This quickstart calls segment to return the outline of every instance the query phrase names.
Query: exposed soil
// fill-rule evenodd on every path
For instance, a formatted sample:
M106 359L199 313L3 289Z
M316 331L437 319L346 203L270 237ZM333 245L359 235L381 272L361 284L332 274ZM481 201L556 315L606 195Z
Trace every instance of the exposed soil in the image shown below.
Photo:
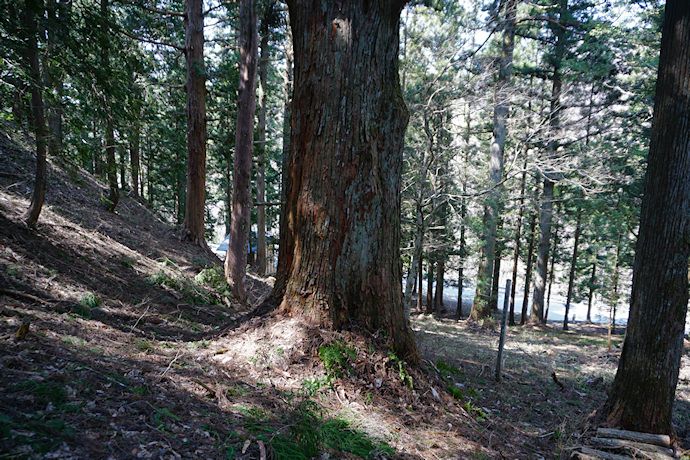
M250 304L238 304L227 295L220 279L220 261L210 252L187 243L144 202L124 193L115 213L109 213L99 203L106 186L76 166L50 164L47 201L37 227L29 230L22 221L29 202L34 167L27 138L0 130L0 458L401 458L416 459L463 458L519 459L568 457L568 447L584 441L591 434L590 415L602 405L615 371L622 335L616 334L609 352L605 330L577 322L568 333L554 327L508 329L501 383L494 380L498 331L472 323L417 314L411 319L424 363L414 369L390 353L384 338L358 330L336 333L310 327L296 318L248 316L253 306L269 293L273 279L248 275ZM689 447L690 387L687 354L683 358L675 419L682 447ZM15 334L30 321L28 334L18 339Z

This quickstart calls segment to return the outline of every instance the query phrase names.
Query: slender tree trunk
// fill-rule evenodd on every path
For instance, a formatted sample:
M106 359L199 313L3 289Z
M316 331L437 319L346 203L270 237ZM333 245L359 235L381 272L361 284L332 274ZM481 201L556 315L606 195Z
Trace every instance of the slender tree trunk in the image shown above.
M478 319L491 315L491 306L492 272L495 260L497 231L501 196L502 192L500 184L503 172L504 150L507 133L507 124L510 102L510 82L512 71L517 0L505 0L505 17L503 24L502 54L496 88L493 121L493 139L490 147L489 170L489 186L492 190L487 197L487 201L484 206L484 228L483 245L480 254L479 268L477 279L475 297L470 315L470 319Z
M526 182L526 156L523 165L523 171L520 184L520 195L518 209L518 213L516 225L513 259L512 281L511 285L509 319L509 325L514 327L515 323L514 310L518 267L521 238L521 232L524 209L524 197Z
M416 280L418 272L418 267L421 267L421 262L423 247L424 230L423 219L423 211L421 201L423 198L423 194L421 191L417 198L416 228L413 255L410 267L410 271L405 288L404 301L405 315L409 320L411 312L411 301L413 293L413 286L416 286ZM418 303L418 308L421 308L421 304ZM423 189L422 185L419 189Z
M283 121L283 138L280 193L281 201L279 224L279 253L278 264L275 274L276 280L274 284L275 287L262 305L257 308L257 313L263 313L269 311L277 305L281 303L285 292L284 288L288 282L292 260L285 255L294 247L294 236L288 226L289 222L288 215L290 208L287 202L287 190L290 171L289 166L292 162L293 108L293 82L294 72L293 59L294 55L291 29L288 24L285 42L285 48L286 68L283 76L285 103Z
M119 201L119 191L117 179L117 166L115 152L116 148L114 132L114 126L111 91L109 82L111 73L110 62L109 0L101 0L100 7L102 31L101 44L101 68L104 80L102 88L105 100L105 142L106 164L106 173L109 189L107 197L103 197L106 209L113 213Z
M592 264L592 268L590 282L588 300L588 305L586 321L591 324L592 323L591 318L591 311L593 302L594 294L595 289L594 289L596 278L596 254L595 259Z
M109 106L106 110L105 144L106 160L106 173L109 186L109 190L108 195L105 199L105 207L109 211L113 213L119 201L119 190L117 178L116 146L115 142L112 110Z
M619 280L620 272L620 234L617 239L615 256L614 261L614 266L611 291L609 320L608 333L608 347L610 353L611 351L611 337L612 333L615 334L615 317L617 309Z
M44 86L50 89L53 96L46 98L44 108L48 119L47 123L49 132L48 149L48 155L54 158L59 157L62 146L63 137L62 128L62 99L64 95L64 82L63 84L64 73L58 64L56 65L57 58L54 54L60 45L53 30L47 30L41 33L47 35L46 51L46 55L43 60L43 72ZM64 15L72 6L68 4L62 5L63 2L57 2L54 0L49 0L47 4L46 10L49 21L56 23L60 21L66 22L69 18Z
M688 298L688 263L690 256L690 122L688 103L690 96L690 19L690 2L679 0L667 0L665 11L649 153L633 272L633 282L628 326L618 369L605 409L609 424L631 430L655 433L673 433L671 418L683 346L683 337Z
M26 36L26 57L31 79L31 96L36 146L36 170L33 194L26 218L26 224L31 227L35 226L41 212L45 196L47 173L46 145L48 136L44 114L42 91L42 82L39 62L37 36L38 35L37 16L43 15L43 2L39 0L26 0L24 15L24 25Z
M434 259L431 252L428 257L428 269L427 276L426 309L426 313L429 314L433 313L433 292L434 268Z
M251 196L251 172L254 122L258 47L257 22L252 0L243 0L240 6L240 76L234 164L231 226L229 236L229 244L225 262L225 275L234 296L242 302L246 301L245 281L248 249L247 238L250 222Z
M459 257L460 261L458 265L458 296L455 319L458 320L462 317L462 310L463 302L462 298L463 294L464 272L463 274L464 269L465 245L465 227L464 220L466 216L466 206L463 197L463 201L461 205L461 219L462 221L460 231L460 238Z
M136 118L131 129L130 150L131 180L132 178L132 190L135 197L140 197L140 179L139 181L140 173L140 150L141 122L140 118L141 112L141 106L137 101L135 109L136 113Z
M417 309L420 314L423 310L423 280L424 276L423 271L423 258L421 254L418 263L418 282L417 305Z
M465 222L467 217L467 198L464 196L461 198L460 211L460 236L458 254L459 252L458 277L458 302L456 308L455 320L459 320L462 316L464 273L464 262L467 254L466 243L466 226ZM461 185L463 195L467 195L467 168L469 163L470 151L471 117L470 105L467 103L465 115L466 123L464 135L465 149L463 163Z
M428 141L427 147L424 152L423 160L417 190L417 195L416 199L417 203L416 228L415 242L412 263L411 277L415 280L416 276L417 266L421 266L420 260L422 256L424 236L424 226L423 205L425 198L425 185L429 168L434 159L433 150L433 136L429 127L428 117L424 118L425 123L424 128ZM411 307L411 288L406 285L405 294L405 313L407 318L409 318ZM421 303L417 306L421 310Z
M553 281L555 274L555 266L556 256L558 248L559 242L558 225L556 224L553 229L553 244L551 250L550 265L548 286L548 290L545 308L544 317L544 323L548 322L548 315L550 303Z
M573 253L571 261L571 265L569 275L568 287L565 308L563 327L564 332L568 330L568 319L569 311L574 289L575 276L577 271L577 265L579 242L582 229L582 207L578 205L576 221L576 226L574 234L574 240ZM589 319L589 313L588 315L588 321Z
M530 220L530 229L528 247L528 252L526 264L525 283L523 300L520 323L522 325L526 324L527 318L529 298L533 269L534 248L536 240L536 222L537 216L536 212L533 212ZM535 202L537 201L539 192L539 187L536 183L535 190Z
M186 90L187 155L186 190L185 213L183 227L186 238L193 243L202 247L206 247L205 237L206 165L206 145L207 135L206 102L206 89L205 85L206 75L204 60L204 31L203 0L185 0L185 24Z
M258 139L257 153L256 176L257 201L264 204L266 200L265 183L266 149L266 123L267 101L266 89L269 59L269 30L266 15L262 20L262 33L260 45L261 58L259 62L258 97L259 108L258 115L257 135ZM257 214L257 251L255 269L260 276L264 276L266 271L266 205L261 205L256 208Z
M551 236L551 227L553 212L553 201L555 184L554 179L555 175L551 170L552 164L547 165L549 171L545 174L539 225L539 241L537 255L537 265L535 273L533 301L530 317L530 322L539 323L545 323L544 312L544 304L550 240ZM551 26L556 37L553 66L551 105L550 110L549 133L551 138L548 143L547 152L547 162L554 162L558 145L557 135L560 129L560 113L562 109L560 102L562 87L561 65L565 52L565 29L561 22L568 9L567 0L557 0L559 17L558 21L554 21Z
M436 272L436 287L434 297L434 308L437 316L440 317L441 315L441 310L443 306L443 286L444 282L445 260L442 254L437 261Z
M408 118L399 83L398 66L398 38L400 13L405 1L376 0L343 2L335 0L288 0L295 53L295 86L292 119L291 154L286 194L288 239L281 245L280 259L285 275L277 277L273 297L282 297L281 311L302 317L325 328L342 329L355 322L369 330L385 330L399 358L416 363L419 359L412 332L404 315L400 253L400 197L403 137Z
M127 184L126 180L126 176L127 152L124 146L119 146L121 147L116 151L119 152L119 160L118 162L120 178L119 184L119 188L124 189L126 188Z
M492 283L489 307L492 311L498 311L498 295L500 286L499 285L500 279L501 261L503 250L503 241L497 240L495 247L496 251L492 271ZM502 219L499 219L497 231L500 235L503 223Z

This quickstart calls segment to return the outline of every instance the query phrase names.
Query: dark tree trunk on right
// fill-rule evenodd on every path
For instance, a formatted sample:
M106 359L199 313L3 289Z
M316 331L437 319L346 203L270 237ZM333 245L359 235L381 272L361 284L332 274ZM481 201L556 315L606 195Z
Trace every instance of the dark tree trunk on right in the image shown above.
M679 371L688 298L688 264L690 256L690 46L690 2L682 0L669 0L666 5L649 154L633 273L633 282L628 327L617 373L605 409L609 424L631 430L658 433L672 433L671 415Z

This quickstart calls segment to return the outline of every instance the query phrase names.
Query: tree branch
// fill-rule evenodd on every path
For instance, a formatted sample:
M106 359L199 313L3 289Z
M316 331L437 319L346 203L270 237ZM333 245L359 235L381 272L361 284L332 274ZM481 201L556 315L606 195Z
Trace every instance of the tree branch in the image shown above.
M152 44L171 47L180 51L184 52L185 48L181 46L170 43L162 42L151 39L140 37L135 36L129 33L122 29L117 30L122 34L130 38L138 41Z

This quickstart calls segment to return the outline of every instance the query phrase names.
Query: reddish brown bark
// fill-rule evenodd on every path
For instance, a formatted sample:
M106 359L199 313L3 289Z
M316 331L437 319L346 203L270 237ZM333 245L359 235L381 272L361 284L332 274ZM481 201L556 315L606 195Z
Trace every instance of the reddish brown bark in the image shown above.
M688 299L688 264L690 253L690 50L690 2L682 0L668 0L662 31L661 50L648 162L640 220L640 227L633 269L633 282L628 327L618 370L605 409L610 424L631 430L655 433L672 433L671 417L683 345L684 326Z
M232 208L228 249L225 262L225 275L234 296L241 301L246 301L245 282L248 246L247 240L250 221L251 199L251 190L250 186L253 144L253 127L254 123L258 45L257 22L252 0L243 0L240 6L240 34L239 38L240 58L238 105L233 179Z
M195 244L205 247L204 225L205 217L206 142L207 138L206 123L206 103L205 70L203 49L204 45L203 24L203 0L186 0L185 5L185 22L186 92L187 150L188 155L187 164L185 215L183 225L185 237Z
M342 329L354 322L370 330L384 330L401 358L416 362L418 355L411 330L404 316L402 288L402 266L400 256L400 196L403 137L408 118L399 83L398 66L398 34L400 11L405 2L385 0L343 2L332 0L289 0L289 5L294 45L295 69L291 151L286 190L286 238L281 241L279 270L273 296L280 301L283 312L303 317L323 327Z

